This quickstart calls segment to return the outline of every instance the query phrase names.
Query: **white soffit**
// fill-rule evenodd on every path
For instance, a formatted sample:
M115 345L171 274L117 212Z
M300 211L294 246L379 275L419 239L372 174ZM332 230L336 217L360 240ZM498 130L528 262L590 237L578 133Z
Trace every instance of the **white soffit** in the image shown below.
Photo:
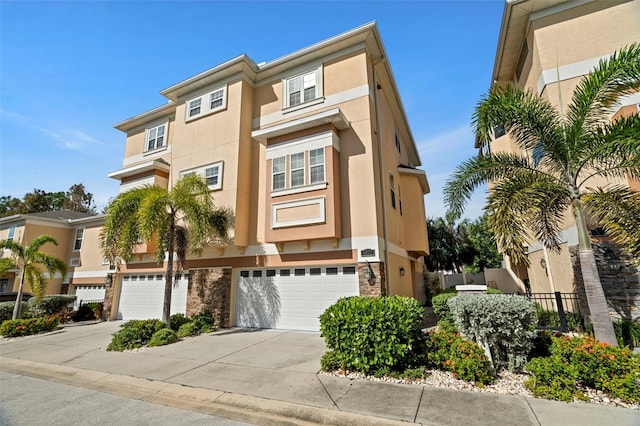
M279 136L311 128L330 123L334 125L337 129L342 130L347 129L350 125L350 123L341 112L339 108L335 108L329 110L269 127L264 129L256 130L252 132L252 138L259 140L265 140Z

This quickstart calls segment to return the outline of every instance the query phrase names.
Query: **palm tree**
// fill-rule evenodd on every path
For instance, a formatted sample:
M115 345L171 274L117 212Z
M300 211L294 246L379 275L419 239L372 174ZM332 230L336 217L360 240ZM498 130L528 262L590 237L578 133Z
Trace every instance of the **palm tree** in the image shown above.
M120 258L126 262L130 260L137 245L143 240L157 242L156 257L157 263L162 263L167 252L166 275L162 321L169 325L174 268L174 253L177 258L178 270L185 267L187 249L198 254L206 245L217 245L226 241L228 231L232 225L232 214L230 210L215 207L206 181L201 176L191 175L179 180L171 191L155 186L143 186L120 194L111 202L106 211L106 221L101 234L101 244L105 257L112 263L117 263Z
M44 267L49 274L51 280L58 271L64 278L68 269L66 263L62 260L56 257L40 251L41 247L47 243L51 243L57 246L58 242L54 237L47 235L40 235L32 240L30 245L24 246L13 240L4 240L0 241L0 249L7 249L12 252L14 258L12 263L6 262L3 264L3 268L11 268L16 267L20 269L21 275L20 283L13 312L12 319L17 319L21 317L22 299L23 289L25 281L30 285L36 299L40 299L45 295L47 284L47 278L41 268Z
M577 226L581 271L596 338L614 345L616 340L595 261L584 212L594 200L607 204L606 194L619 194L620 188L611 186L597 189L592 189L594 177L608 179L640 176L640 119L638 114L610 122L611 109L621 97L637 91L640 86L640 45L634 44L603 60L580 81L565 112L532 92L513 86L496 86L479 102L473 117L476 138L485 148L489 145L494 128L502 125L524 154L493 153L463 162L447 182L444 193L451 214L459 218L473 190L484 183L492 182L487 202L490 226L501 249L517 262L528 264L525 249L532 234L547 247L557 249L564 213L570 208Z

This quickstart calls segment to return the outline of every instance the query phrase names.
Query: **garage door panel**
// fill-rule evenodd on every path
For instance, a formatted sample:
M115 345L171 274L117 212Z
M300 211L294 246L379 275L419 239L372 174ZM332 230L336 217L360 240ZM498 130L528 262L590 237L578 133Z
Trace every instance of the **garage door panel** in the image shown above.
M140 280L140 276L129 276L123 277L119 307L118 312L118 318L126 320L141 319L161 319L162 315L164 299L164 289L165 283L163 275L149 275ZM171 315L178 313L186 314L186 301L188 285L188 279L182 276L174 281L171 300Z
M330 306L341 297L359 295L359 285L355 274L325 275L326 268L321 268L322 275L310 275L310 268L290 268L291 276L282 275L282 269L277 275L268 277L264 270L260 272L250 271L241 271L237 280L236 293L236 325L244 327L271 328L319 331L319 316ZM317 267L314 267L314 274L318 274ZM257 278L253 275L263 275Z

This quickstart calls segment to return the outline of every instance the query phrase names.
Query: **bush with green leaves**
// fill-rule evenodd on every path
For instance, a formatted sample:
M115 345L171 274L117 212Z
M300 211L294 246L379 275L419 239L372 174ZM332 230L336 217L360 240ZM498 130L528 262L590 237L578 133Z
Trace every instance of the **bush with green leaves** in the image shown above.
M7 301L5 302L0 302L0 323L4 321L12 319L13 312L15 305L15 301ZM23 318L26 317L29 311L29 304L26 302L22 302L22 310Z
M179 338L176 332L170 328L164 328L154 333L147 345L152 347L157 346L161 346L171 344L177 342Z
M419 327L424 316L424 310L414 298L396 296L375 298L355 296L340 299L320 316L321 335L325 340L327 347L332 354L322 361L324 365L337 366L342 369L359 371L366 374L382 369L399 372L418 364L418 359L422 351L423 336Z
M76 300L76 295L60 294L55 295L48 295L44 296L39 300L35 297L29 299L30 310L34 316L45 316L58 314L65 310L68 306Z
M640 322L636 321L628 320L617 320L613 322L614 329L619 346L628 346L631 348L640 348Z
M148 320L133 320L121 325L120 330L113 334L113 338L111 342L107 347L107 351L121 351L139 348L148 344L152 337L156 332L165 328L165 324L159 320L154 319Z
M46 317L42 317L27 319L5 320L0 326L0 335L7 337L15 337L32 335L53 330L59 325L59 319L55 316L48 316Z
M447 290L432 298L433 313L438 319L438 323L440 326L449 325L453 325L453 319L447 301L457 296L457 291L456 293L455 288L453 292Z
M198 328L201 333L207 333L211 332L215 330L214 323L214 319L212 313L208 311L202 311L191 316L190 321L194 323Z
M177 332L177 337L181 338L200 335L201 333L199 324L190 321L186 323L182 324Z
M448 304L456 326L462 335L479 343L485 342L488 346L494 365L496 369L506 368L510 370L519 370L526 364L528 355L532 347L532 341L535 337L536 316L534 304L524 297L515 295L493 294L463 294L449 300Z
M436 330L428 333L425 340L426 358L428 365L433 368L441 370L450 371L455 378L462 380L473 382L479 385L483 385L491 383L494 379L494 374L492 366L483 349L474 342L465 340L458 334L442 330Z
M170 316L170 328L175 331L177 332L182 325L187 323L191 320L185 316L185 315L181 313L177 313Z
M585 397L577 384L606 392L616 398L629 402L640 402L640 354L633 354L629 348L612 347L606 343L599 342L590 337L577 337L571 338L565 337L552 337L553 342L549 349L552 356L544 358L533 358L526 368L532 376L524 384L537 396L568 401L575 397L581 399Z

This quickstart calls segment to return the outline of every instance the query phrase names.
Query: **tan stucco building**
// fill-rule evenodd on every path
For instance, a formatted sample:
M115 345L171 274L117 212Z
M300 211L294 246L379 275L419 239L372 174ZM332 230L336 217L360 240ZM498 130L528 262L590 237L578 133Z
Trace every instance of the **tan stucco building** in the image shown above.
M126 135L122 168L108 175L121 182L120 192L148 183L169 189L183 176L194 172L206 177L217 205L232 208L236 217L230 245L205 249L201 255L189 257L187 270L178 273L173 293L173 311L191 314L205 308L214 310L219 325L318 330L318 315L341 296L395 294L419 298L423 279L423 257L428 251L424 196L430 190L409 125L376 24L368 24L269 62L258 64L243 54L161 91L168 103L114 125ZM165 265L156 264L152 248L142 245L135 258L108 277L105 306L110 318L160 317Z
M533 91L553 104L560 107L569 103L576 85L603 58L622 48L640 40L640 1L617 0L605 1L577 0L510 0L505 4L491 84L514 84ZM525 284L534 292L568 292L581 291L576 284L579 268L571 251L578 244L575 220L568 211L560 238L562 242L559 254L544 249L540 242L531 241L528 250L530 268L511 266L520 278L523 292ZM638 286L638 271L626 265L615 264L616 268L606 268L600 271L608 298L615 304L618 297L622 304L638 313L638 301L629 300L625 289ZM598 225L592 221L589 225L593 234L594 248L603 265L619 254L607 241L598 237ZM637 114L640 109L640 92L626 97L611 112L612 119L624 114ZM488 148L493 152L520 153L519 148L502 132L498 132L495 139ZM593 187L616 183L640 189L638 182L631 179L610 180L606 182L592 180Z
M41 235L49 235L55 238L59 245L48 243L41 247L41 251L59 258L67 263L70 272L64 277L57 275L52 279L48 279L46 294L77 294L76 307L81 301L100 300L104 298L106 285L105 280L114 267L109 265L100 254L99 245L99 235L104 223L104 216L70 211L54 211L49 212L14 215L0 219L0 240L12 240L24 246L29 245L33 239ZM15 269L0 276L0 293L17 292L20 284L20 271ZM0 250L0 257L11 257L12 253L7 250ZM26 281L24 291L31 294L31 289Z

